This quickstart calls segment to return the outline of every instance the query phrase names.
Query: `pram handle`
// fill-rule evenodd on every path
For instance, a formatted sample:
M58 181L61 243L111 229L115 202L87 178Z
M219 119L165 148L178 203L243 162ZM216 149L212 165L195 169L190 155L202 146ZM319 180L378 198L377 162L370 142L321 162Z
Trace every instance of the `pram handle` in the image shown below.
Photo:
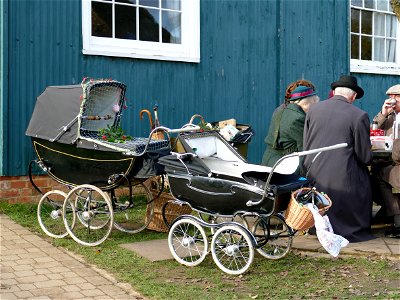
M248 201L245 205L250 206L259 205L265 198L267 190L269 190L269 183L276 168L282 161L288 158L297 156L299 157L317 153L312 162L313 163L318 156L323 152L347 147L349 145L346 143L341 143L330 146L324 147L298 152L295 152L284 156L277 161L272 168L267 179L264 190L264 193L260 201Z
M316 153L332 150L336 149L343 148L347 147L349 145L346 143L340 143L334 145L320 148L309 150L298 152L293 153L295 157L296 153L299 156L303 156Z
M200 130L200 127L196 125L190 124L186 124L182 127L177 129L171 129L163 126L159 126L155 128L151 131L150 136L155 132L158 131L164 131L170 134L186 132L192 131L196 131Z

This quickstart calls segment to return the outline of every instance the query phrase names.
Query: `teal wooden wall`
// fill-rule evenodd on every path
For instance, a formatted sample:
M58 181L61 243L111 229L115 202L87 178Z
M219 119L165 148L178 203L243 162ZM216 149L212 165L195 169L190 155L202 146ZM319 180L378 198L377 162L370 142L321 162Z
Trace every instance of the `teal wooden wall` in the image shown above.
M4 0L7 4L8 38L5 44L8 74L5 84L8 91L4 106L3 123L6 140L3 144L4 157L1 175L26 175L29 161L35 158L30 142L25 133L37 96L49 85L78 84L84 76L110 78L124 82L128 85L127 96L130 105L124 116L123 126L131 135L148 136L148 121L139 122L139 111L144 108L151 109L156 101L159 105L159 115L162 124L169 127L178 127L189 121L190 117L197 112L209 121L236 118L239 123L251 124L257 132L249 146L249 160L254 163L260 163L264 148L264 139L273 110L282 100L286 84L302 77L315 82L322 99L329 93L329 84L342 74L349 72L348 35L348 2L343 0L247 0L201 0L201 63L189 63L90 56L82 55L81 14L81 0L60 1L42 0ZM366 92L364 99L358 104L372 115L379 110L381 101L388 86L398 83L398 77L356 74Z

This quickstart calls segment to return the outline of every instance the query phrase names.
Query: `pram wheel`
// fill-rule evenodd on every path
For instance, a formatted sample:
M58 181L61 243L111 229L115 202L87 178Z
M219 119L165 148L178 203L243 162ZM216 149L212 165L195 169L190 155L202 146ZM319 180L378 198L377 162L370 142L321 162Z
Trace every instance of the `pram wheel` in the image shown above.
M63 209L63 219L66 230L75 241L83 245L90 246L96 246L104 242L111 232L113 225L113 210L111 202L107 194L95 186L85 184L83 185L77 186L69 192L64 202ZM71 206L73 208L74 220L76 217L76 222L72 222L72 218L67 214Z
M249 233L240 227L235 225L225 225L218 229L214 235L211 242L211 250L214 261L221 270L229 274L236 275L244 273L250 266L254 257L254 249Z
M255 222L252 229L253 234L257 241L258 246L257 251L263 256L269 259L277 260L282 258L286 256L290 250L292 245L293 237L291 230L285 222L283 216L276 214L269 217L270 218L259 217Z
M137 233L145 229L151 221L154 210L154 202L152 201L152 195L148 187L144 183L140 183L131 187L132 191L132 198L129 200L129 187L122 187L111 192L111 196L113 197L114 213L114 226L120 231L128 233Z
M37 211L37 216L39 224L42 229L45 233L51 237L56 238L62 238L68 235L68 233L64 225L62 215L63 204L67 195L67 194L61 191L57 190L53 190L48 192L42 196L38 204ZM71 208L67 209L67 214L73 216ZM74 219L71 223L74 223Z
M187 266L195 266L201 263L204 259L208 252L208 246L207 237L205 232L201 225L200 225L194 220L187 218L183 218L176 221L171 227L168 234L168 243L170 251L174 258L180 263Z

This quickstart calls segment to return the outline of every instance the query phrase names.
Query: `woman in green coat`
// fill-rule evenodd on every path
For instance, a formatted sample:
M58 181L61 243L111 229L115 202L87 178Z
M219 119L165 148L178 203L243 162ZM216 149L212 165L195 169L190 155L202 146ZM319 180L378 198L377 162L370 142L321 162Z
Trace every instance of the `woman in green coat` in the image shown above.
M281 105L274 111L269 128L268 134L265 139L267 146L262 159L262 165L264 165L272 167L281 157L294 152L302 151L303 145L303 132L306 113L310 105L318 102L319 98L313 87L303 85L299 85L291 92L289 98L285 99L285 103Z

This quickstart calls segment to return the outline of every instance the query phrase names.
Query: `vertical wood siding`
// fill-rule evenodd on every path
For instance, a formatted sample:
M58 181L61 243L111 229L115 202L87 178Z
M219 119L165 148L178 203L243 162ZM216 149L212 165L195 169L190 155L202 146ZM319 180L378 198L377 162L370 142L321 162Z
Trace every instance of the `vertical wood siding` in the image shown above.
M302 77L314 81L322 99L329 93L329 84L342 74L349 72L348 35L348 1L322 0L201 0L201 63L189 63L90 56L82 55L81 13L81 1L20 0L8 2L8 41L6 45L8 53L8 93L4 125L9 137L4 145L3 175L26 175L29 161L35 158L29 138L24 135L37 97L49 85L78 84L83 77L112 78L127 84L128 107L123 118L123 127L132 135L147 136L149 129L147 120L139 121L139 111L144 108L151 110L157 101L161 123L169 127L178 127L189 121L190 117L196 113L203 115L209 122L235 117L238 122L252 125L257 132L249 146L249 161L259 164L265 147L263 142L273 110L282 100L286 84ZM398 77L356 74L367 94L359 105L372 115L378 111L387 87L398 82Z

